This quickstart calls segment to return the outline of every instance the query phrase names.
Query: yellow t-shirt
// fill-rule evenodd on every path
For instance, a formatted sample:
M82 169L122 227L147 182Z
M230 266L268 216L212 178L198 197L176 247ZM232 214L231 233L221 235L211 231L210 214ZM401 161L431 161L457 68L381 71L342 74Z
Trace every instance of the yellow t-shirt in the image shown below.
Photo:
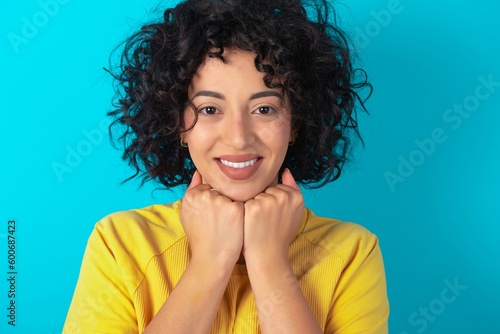
M167 205L155 205L141 209L114 213L98 222L88 241L78 281L64 327L63 334L86 333L132 334L143 332L164 303L183 273L189 261L189 242L179 220L181 201ZM324 333L386 333L389 310L383 261L376 236L359 225L315 216L312 211L306 210L297 234L290 246L289 258L303 294ZM212 333L260 333L255 304L245 266L236 264L221 302L220 308L213 326Z

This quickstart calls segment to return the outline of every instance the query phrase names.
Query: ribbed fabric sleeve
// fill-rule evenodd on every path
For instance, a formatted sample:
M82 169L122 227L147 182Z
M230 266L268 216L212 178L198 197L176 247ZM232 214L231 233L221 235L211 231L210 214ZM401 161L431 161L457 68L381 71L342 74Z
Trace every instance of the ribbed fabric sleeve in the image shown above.
M89 239L83 260L78 281L63 330L64 334L82 333L141 334L167 299L182 275L189 262L189 242L179 221L180 200L169 205L156 205L141 209L115 213L106 217L97 223ZM388 333L387 324L389 311L382 258L377 238L360 225L315 216L310 210L306 210L297 234L290 246L289 253L291 265L299 286L315 317L325 333L349 334L360 333ZM255 303L245 265L235 265L221 302L211 333L260 333ZM283 282L287 285L287 277Z

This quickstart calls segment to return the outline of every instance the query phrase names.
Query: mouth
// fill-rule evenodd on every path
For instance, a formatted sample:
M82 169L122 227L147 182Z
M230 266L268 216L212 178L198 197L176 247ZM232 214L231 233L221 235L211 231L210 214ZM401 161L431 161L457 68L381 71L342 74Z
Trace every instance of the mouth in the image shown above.
M227 166L233 168L239 169L248 167L254 165L259 159L260 158L255 158L250 160L242 162L233 162L228 160L220 159L218 160L225 166Z
M264 158L254 155L241 155L239 156L222 156L214 159L221 171L228 177L235 180L244 180L249 178L254 175L259 168Z

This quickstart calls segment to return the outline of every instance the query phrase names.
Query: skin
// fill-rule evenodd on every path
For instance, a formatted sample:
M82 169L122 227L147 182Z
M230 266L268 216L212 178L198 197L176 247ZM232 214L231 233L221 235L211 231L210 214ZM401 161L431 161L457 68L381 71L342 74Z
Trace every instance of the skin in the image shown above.
M279 89L268 89L263 82L264 75L255 69L253 54L229 49L224 52L225 63L216 58L207 58L194 77L188 91L188 95L198 114L198 120L196 121L195 110L189 107L184 113L184 122L189 129L195 121L195 126L184 134L183 141L187 143L190 155L197 169L203 177L203 182L209 184L222 194L236 201L244 202L263 192L269 185L277 184L277 175L285 157L291 137L291 114ZM251 177L241 180L228 177L222 172L217 163L216 158L226 156L261 157L260 167Z
M225 64L217 59L209 59L201 66L190 87L189 95L200 116L195 125L186 132L184 138L197 169L183 198L180 219L191 244L191 260L185 272L165 303L143 333L209 333L234 266L243 254L256 303L261 331L265 333L322 333L298 285L288 258L288 248L299 227L304 211L303 197L290 171L286 169L282 175L282 183L278 184L278 174L292 136L290 115L285 102L278 92L266 87L263 82L263 74L257 71L253 64L254 54L235 50L224 50ZM259 168L246 178L235 179L228 176L221 170L216 157L227 156L259 156ZM189 109L185 113L185 124L194 124L194 111ZM218 94L198 94L208 91Z

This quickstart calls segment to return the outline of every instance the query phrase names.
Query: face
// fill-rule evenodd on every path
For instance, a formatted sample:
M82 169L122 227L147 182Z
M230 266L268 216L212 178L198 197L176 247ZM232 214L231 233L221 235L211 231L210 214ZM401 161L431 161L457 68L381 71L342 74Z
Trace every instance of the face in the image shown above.
M186 128L190 127L198 116L196 123L192 128L183 134L183 139L188 145L190 155L197 169L203 177L203 182L209 184L222 194L236 201L245 201L253 198L268 187L277 183L279 170L284 160L291 137L291 115L284 98L279 90L267 88L263 82L264 74L257 71L254 64L255 55L248 52L228 49L224 51L225 64L218 58L207 58L194 77L189 88L188 95L195 109L188 107L183 115Z

